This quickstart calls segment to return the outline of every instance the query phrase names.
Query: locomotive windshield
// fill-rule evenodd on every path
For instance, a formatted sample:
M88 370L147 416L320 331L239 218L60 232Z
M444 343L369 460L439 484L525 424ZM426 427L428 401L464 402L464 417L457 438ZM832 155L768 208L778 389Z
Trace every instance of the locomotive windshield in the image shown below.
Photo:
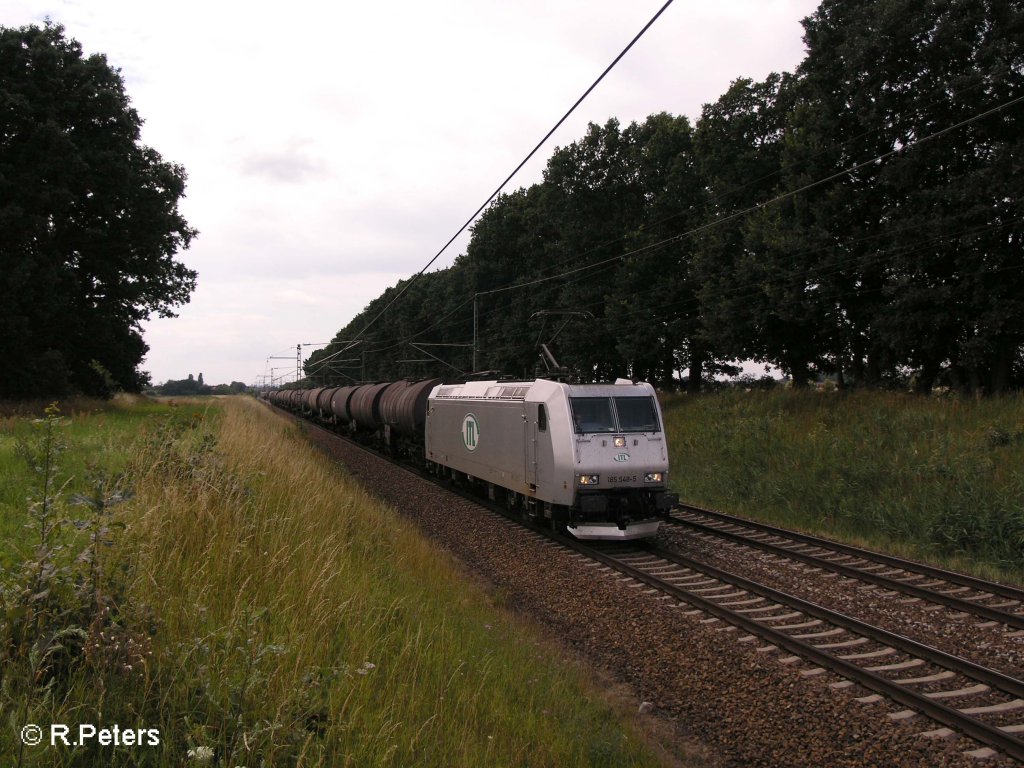
M652 397L616 397L614 400L621 432L655 432L659 430L657 414Z
M660 429L656 409L652 397L571 397L570 401L576 433L649 432L655 432Z
M617 431L612 413L610 399L606 397L575 397L570 399L576 433L613 432Z

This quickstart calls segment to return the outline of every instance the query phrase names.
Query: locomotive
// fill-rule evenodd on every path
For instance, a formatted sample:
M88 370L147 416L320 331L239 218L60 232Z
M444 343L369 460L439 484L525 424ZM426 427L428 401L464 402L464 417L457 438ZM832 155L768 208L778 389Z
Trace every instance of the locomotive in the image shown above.
M481 489L492 499L581 539L627 540L655 535L662 517L678 502L667 490L668 452L660 408L652 385L621 379L609 384L570 384L541 378L521 381L494 380L447 384L438 379L390 382L327 388L279 390L267 393L270 402L320 421L347 435L382 448L443 479Z

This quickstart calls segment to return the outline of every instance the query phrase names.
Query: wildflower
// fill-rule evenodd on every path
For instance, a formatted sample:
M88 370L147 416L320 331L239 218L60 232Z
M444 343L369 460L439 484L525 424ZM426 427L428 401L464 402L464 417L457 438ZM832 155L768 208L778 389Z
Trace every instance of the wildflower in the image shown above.
M200 765L205 765L211 763L214 756L214 750L207 746L200 746L193 749L189 749L186 756L191 760Z
M356 672L361 675L366 675L371 671L376 668L376 665L368 661L365 661L361 668L357 669Z

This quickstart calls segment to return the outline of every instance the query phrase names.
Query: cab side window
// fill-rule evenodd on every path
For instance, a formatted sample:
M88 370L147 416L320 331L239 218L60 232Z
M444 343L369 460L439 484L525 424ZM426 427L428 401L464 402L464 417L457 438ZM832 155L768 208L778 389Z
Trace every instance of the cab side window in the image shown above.
M540 404L538 407L537 422L539 431L546 431L547 427L547 421L546 410L544 404Z

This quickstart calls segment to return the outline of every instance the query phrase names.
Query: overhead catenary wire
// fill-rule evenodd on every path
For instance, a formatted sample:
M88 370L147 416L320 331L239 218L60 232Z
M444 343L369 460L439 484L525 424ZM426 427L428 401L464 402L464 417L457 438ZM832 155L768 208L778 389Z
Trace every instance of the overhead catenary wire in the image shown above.
M850 166L844 169L789 191L774 196L769 199L730 213L682 232L622 254L579 267L557 274L520 283L511 284L480 293L490 294L533 286L545 282L562 278L617 261L633 257L648 251L662 247L728 222L748 215L791 198L848 175L868 166L880 163L895 155L904 153L914 148L974 122L1002 111L1024 101L1024 95L996 106L906 144Z
M956 123L872 157L786 192L774 196L766 200L729 213L682 232L622 254L568 270L557 274L539 278L521 283L511 283L479 294L490 294L534 286L578 274L672 244L685 238L700 234L708 230L787 200L826 184L855 173L863 168L881 163L894 156L905 153L919 146L980 120L1003 111L1024 101L1024 96L1020 96L961 120ZM356 335L355 340L378 320L383 314L411 284L411 279L386 306ZM666 3L616 60L616 63L639 37L667 7L671 3ZM317 361L318 368L309 373L314 373L332 358L346 351L350 347L345 347L336 352ZM440 320L414 334L409 340L416 338L437 325ZM413 279L420 276L444 250L443 248ZM492 200L515 174L514 171L491 197ZM456 310L473 301L474 297L470 297L455 308ZM488 204L486 203L474 215L473 219ZM591 251L605 247L609 243L604 243ZM472 217L459 233L473 221ZM533 151L530 156L538 150L543 141ZM601 77L610 70L613 62ZM454 310L444 317L446 318L453 314ZM406 343L408 339L397 343Z
M355 339L359 338L396 302L415 281L426 272L457 238L469 227L479 214L483 211L558 129L575 111L579 106L667 9L674 0L667 0L644 26L586 90L516 167L426 264L423 268L407 281L386 306L357 333Z
M870 264L883 262L894 254L908 254L926 250L928 246L946 240L954 240L963 235L995 230L1014 224L1020 223L1023 219L1015 219L1010 222L964 230L935 237L916 246L900 246L890 249L879 250L874 257L866 261L854 259L844 260ZM627 318L645 315L661 310L678 309L677 315L689 310L696 309L700 302L699 298L689 297L681 300L654 305L645 304L641 307L623 312L619 317ZM891 288L891 286L881 286L874 288L859 288L855 290L832 290L821 293L822 298L836 300L848 296L862 296L881 293ZM752 281L731 292L730 298L738 301L752 296L761 289L759 281ZM1012 264L986 270L986 274L999 274L1024 270L1024 264ZM842 266L813 274L814 279L819 280L842 273ZM532 337L526 330L517 333L505 334L503 338L507 342L512 342L516 339L526 340ZM515 349L521 345L509 343L502 346L491 348L491 352L501 352ZM651 289L630 294L628 298L637 298L654 293L657 289ZM592 308L597 309L601 304L592 304Z
M784 171L780 168L745 183L717 193L706 199L706 204L718 203L750 187L772 178L782 175ZM870 129L857 134L838 144L832 144L802 159L806 163L827 155L832 152L844 149L855 142L866 137L883 132L886 127ZM666 216L649 224L652 229L663 225L680 217L692 214L692 209L687 209ZM628 235L611 239L592 247L587 251L574 257L578 258L623 241ZM979 82L962 89L961 93L972 91L983 86L984 82ZM948 101L948 97L944 95L941 100L934 100L927 105L931 108ZM554 262L551 266L557 268L570 262L568 258ZM504 290L504 287L493 290ZM478 292L482 295L489 292ZM509 289L516 286L508 286Z
M797 188L774 196L769 199L730 213L682 232L624 253L555 274L519 283L513 283L486 291L480 291L477 295L487 295L535 286L542 283L560 279L621 260L627 259L701 233L707 230L777 204L872 165L880 163L895 155L904 153L953 131L1009 108L1024 101L1023 95L962 120L957 123L873 157L854 164L846 168ZM428 329L423 329L410 338L416 338ZM605 247L607 242L590 251ZM468 304L469 299L459 306Z
M946 240L954 240L965 234L977 234L1020 223L1022 219L1015 219L1009 222L954 232L932 238L914 247L902 246L880 250L868 261L854 257L829 265L830 269L814 272L813 278L819 280L841 273L843 263L882 263L894 254L905 254L924 250L928 246ZM675 309L677 316L695 308L699 305L699 298L689 297L681 300L653 305L648 304L623 312L619 317L627 318L645 315L661 310ZM504 345L489 348L491 353L506 352L520 348L524 342L532 337L532 331L522 330L517 332L503 333ZM859 289L851 291L827 291L821 294L824 299L837 300L846 296L875 294L886 291L886 285L872 289ZM752 281L732 292L730 298L737 301L752 296L760 289L759 281ZM1024 269L1024 265L1010 265L989 270L990 274L1005 273ZM375 349L367 350L371 354L395 348L409 340L405 339ZM634 293L627 298L638 299L661 289L654 288ZM513 304L504 304L494 308L495 313L508 308ZM600 304L587 305L596 310L600 308ZM469 302L463 302L460 307Z
M630 43L608 67L595 82L562 119L520 164L488 199L431 260L428 264L403 286L397 286L397 293L385 307L361 330L357 336L365 333L367 329L377 322L380 318L405 292L411 285L413 281L423 275L426 271L436 260L466 228L473 220L494 198L522 167L539 149L550 136L593 89L632 46L637 41L671 4L671 0L664 4L645 26L634 38ZM835 149L840 148L882 129L865 131L847 139L841 143L812 154L808 159L812 159ZM764 180L780 173L780 171L776 171L737 187L721 192L712 197L711 201L722 199L739 191L746 187ZM441 318L437 319L428 326L409 337L411 339L417 338L436 327L460 308L469 303L473 299L468 299L448 312ZM957 92L972 91L987 84L983 79L966 87L960 86ZM680 216L686 215L689 211L684 211L667 216L651 226L657 226L665 223ZM960 126L986 116L988 112L975 116L944 130L953 130ZM512 290L518 287L523 287L537 283L533 281L522 284L513 284L495 289L493 291L506 290ZM910 143L905 146L897 148L894 152L902 151L908 147L929 139L934 138L942 133L941 131L922 140ZM334 357L344 352L343 348L336 352L321 358L316 363L324 364ZM1016 103L1020 100L1015 100L989 111L996 111ZM603 245L607 245L617 242L625 238L618 238ZM555 279L566 276L562 273L551 277L550 279ZM733 214L738 216L747 213L750 209ZM845 171L840 171L838 175L849 172L850 168ZM884 157L891 153L887 153L878 157ZM803 190L796 190L794 194ZM621 254L618 258L625 258ZM591 266L597 267L600 263ZM815 184L824 182L820 180ZM810 187L804 187L804 191ZM584 271L589 267L583 267ZM591 252L598 249L594 248Z
M1005 228L1024 221L1019 217L1004 222L979 226L933 236L912 246L901 245L879 250L871 257L852 255L815 268L806 274L804 278L819 281L842 273L845 267L851 264L867 265L884 262L894 255L918 252L943 241L955 240L965 235L973 235ZM408 343L430 330L434 329L473 301L474 297L470 296L426 328L410 336L366 350L366 354L375 354L393 349ZM695 296L680 300L653 306L645 305L643 309L626 312L623 316L630 317L662 309L677 309L677 316L687 310L695 310L701 301ZM576 269L540 280L506 286L506 289L531 286L541 283L552 283L555 279L575 275L574 280L583 279L583 269ZM751 297L760 289L760 280L752 280L731 293L730 299L736 300ZM587 270L607 271L622 256L589 264ZM657 293L661 287L630 293L628 298L636 300ZM530 338L530 332L524 331L503 336L506 342ZM514 300L490 308L491 313L499 313L514 306ZM880 238L881 233L852 240L847 246ZM868 292L861 290L841 293L831 292L826 296L834 298ZM899 228L898 232L908 233L929 225L925 224ZM1024 269L1024 265L993 269L993 273ZM490 351L507 351L517 345L506 344ZM818 252L822 248L812 248L795 255L808 255ZM649 246L623 256L635 255L654 246ZM314 374L323 367L319 362ZM665 240L654 245L664 246ZM561 284L548 289L565 286ZM598 305L590 305L596 310Z
M913 246L902 245L878 250L872 258L861 255L852 255L815 268L804 276L810 279L821 280L841 273L846 266L852 264L870 264L883 262L895 254L917 252L932 244L1007 227L1022 222L1018 217L1005 222L980 226L934 236ZM671 239L658 242L612 258L602 260L583 267L523 283L509 285L490 291L481 292L475 295L488 295L541 284L572 276L582 280L582 273L600 269L605 270L621 260L665 245ZM390 350L410 342L427 332L436 328L473 301L474 297L470 296L425 328L409 336L367 350L368 355ZM693 309L699 304L697 299L689 298L684 300L654 307L645 307L645 312L660 308L677 307ZM741 299L751 295L760 284L760 280L753 280L733 293L730 298ZM656 287L646 291L634 292L628 296L634 299L659 292L662 288ZM498 313L514 306L514 301L489 308L492 313ZM846 243L850 245L879 238L883 234L874 234ZM911 227L902 227L896 231L905 233L929 226L924 223ZM822 248L813 248L794 254L806 256L818 252ZM529 334L523 333L519 337L526 338Z
M345 352L368 331L409 288L418 279L425 273L450 246L476 219L482 211L486 208L561 126L650 28L671 4L674 0L667 0L644 26L586 90L515 168L425 265L398 289L390 300L343 348L316 361L318 368L310 373L315 373L333 358Z

